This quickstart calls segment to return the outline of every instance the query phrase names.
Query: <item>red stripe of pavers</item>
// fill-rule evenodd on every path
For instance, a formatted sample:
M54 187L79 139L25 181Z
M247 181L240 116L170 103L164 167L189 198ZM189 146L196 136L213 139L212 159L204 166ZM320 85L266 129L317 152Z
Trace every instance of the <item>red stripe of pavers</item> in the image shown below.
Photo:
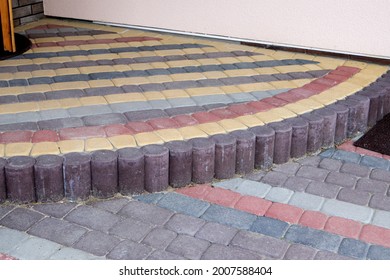
M299 224L303 226L326 231L330 233L335 234L349 238L358 239L368 243L384 246L390 248L390 229L380 227L368 224L364 225L356 221L334 216L329 217L322 213L317 211L306 211L298 207L286 204L276 202L272 202L261 198L243 195L233 191L211 186L207 183L202 185L196 185L179 189L175 192L211 203L235 209L260 216L265 216L287 222L291 224Z
M104 127L105 132L108 138L109 137L121 135L127 135L134 134L134 131L128 128L121 124L111 124L113 125L108 125Z
M55 142L59 141L59 136L57 133L57 132L49 130L39 130L41 131L35 131L32 137L32 143L45 142Z
M31 142L31 137L32 139L33 132L29 131L9 131L0 134L0 143L7 143L26 142Z
M13 257L2 253L0 253L0 260L15 260L17 259Z
M60 139L81 139L91 137L105 137L105 131L109 131L108 135L119 135L134 134L153 131L157 129L170 128L176 128L194 125L201 123L209 123L244 115L253 114L286 105L290 102L294 102L309 97L331 87L318 84L310 83L313 84L307 88L304 87L291 90L260 101L255 101L239 104L230 105L224 108L215 109L207 112L197 112L190 115L178 115L173 117L167 118L154 119L149 121L128 122L124 127L94 127L66 128L60 130ZM5 137L2 143L10 143L21 140L15 140ZM24 138L22 142L30 142L31 140ZM35 141L39 142L38 136ZM328 75L333 74L332 70Z
M338 149L346 151L353 152L363 155L369 156L386 159L389 160L390 158L390 156L389 156L376 152L362 148L354 146L352 140L348 140L350 141L347 141L337 147Z

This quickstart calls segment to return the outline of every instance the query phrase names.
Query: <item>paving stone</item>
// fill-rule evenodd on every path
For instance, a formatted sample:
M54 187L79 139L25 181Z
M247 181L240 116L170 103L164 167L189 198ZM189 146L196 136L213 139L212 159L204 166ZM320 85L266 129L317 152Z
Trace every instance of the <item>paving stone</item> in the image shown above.
M304 178L292 176L293 177L289 177L283 185L283 188L285 188L289 189L293 191L303 192L312 181L312 180Z
M32 237L20 243L12 250L9 253L14 257L21 260L43 260L47 259L56 252L62 247L60 244L40 238Z
M283 259L288 260L310 260L314 259L315 256L317 252L318 251L310 247L299 244L291 244L291 245L288 249Z
M371 207L377 209L388 211L390 211L390 197L381 195L379 194L374 194L371 198L369 205Z
M310 156L297 160L298 163L304 166L307 166L318 167L318 166L322 159L320 156Z
M0 251L4 253L6 253L10 252L13 248L19 244L20 244L29 238L29 235L23 232L22 232L15 230L2 227L0 227Z
M153 226L148 223L146 223L130 218L128 218L121 221L114 226L109 230L110 235L115 235L119 237L124 239L128 239L137 242L139 242L152 230Z
M389 183L390 183L390 171L386 171L381 169L373 169L370 175L370 178L377 180L383 181Z
M141 202L147 203L150 204L155 204L166 194L162 193L150 193L152 194L148 194L135 196L133 198Z
M355 185L358 177L344 173L334 172L330 172L325 181L328 183L337 185L349 188L353 188Z
M262 178L262 182L270 185L276 187L282 186L285 182L287 180L288 176L284 173L273 171L272 171L268 173Z
M224 94L221 94L217 95L208 95L206 99L204 96L192 96L192 100L195 101L198 106L201 106L209 104L221 104L219 103L225 104L229 104L234 102L234 100L228 96Z
M204 213L209 206L209 203L199 200L186 196L175 193L167 193L163 198L158 201L157 205L164 208L177 212L188 215L192 216L199 217Z
M328 158L323 158L325 159L322 159L319 165L320 168L325 169L331 171L339 171L340 167L342 166L342 162L341 162L337 160Z
M64 218L69 221L86 227L104 232L108 232L108 230L114 226L114 225L120 221L120 217L116 216L109 212L100 209L87 206L80 206L73 210Z
M264 171L256 171L258 170L254 171L250 174L248 174L244 176L243 177L244 180L257 181L257 182L261 181L261 179L265 176L266 172Z
M155 250L152 254L151 253L147 259L150 260L186 260L186 258L177 255L166 251Z
M198 107L197 103L193 100L190 98L172 98L167 100L173 108L174 107Z
M341 160L345 162L355 163L359 163L361 159L361 157L359 154L351 152L340 150L336 150L332 156L332 158L337 160Z
M231 243L231 245L237 246L245 249L253 251L265 256L277 259L281 259L284 255L288 248L289 244L285 240L281 240L273 237L265 236L252 232L240 231L234 238Z
M166 250L169 252L179 255L186 257L184 258L195 259L200 259L203 254L208 247L211 246L209 242L204 240L198 239L194 237L183 235L179 235L176 239L172 241L172 243L168 246Z
M259 182L247 180L246 180L240 184L237 188L236 191L243 195L247 195L259 197L264 198L271 189L272 188L270 185Z
M66 118L70 117L66 109L54 109L52 110L44 110L39 112L40 117L39 120L50 120L55 119Z
M142 101L138 102L125 102L110 104L109 106L113 112L120 113L125 113L131 111L137 111L148 110L153 109L149 103ZM109 113L111 112L107 112L105 113Z
M276 171L290 175L295 175L295 174L298 170L300 167L300 165L298 163L294 162L290 162L285 164L280 165L276 165L273 169L273 171Z
M331 149L327 149L320 153L319 156L323 158L331 158L334 154L336 150L333 148L329 148Z
M205 223L206 222L201 219L197 218L194 217L181 214L176 214L166 223L165 227L176 232L180 234L184 234L192 236L196 235L195 234Z
M315 195L327 198L336 198L341 188L341 187L336 185L322 182L318 182L314 181L309 184L305 192Z
M250 228L250 231L256 232L264 235L271 236L277 238L282 238L286 232L289 226L289 224L283 221L267 217L257 217L257 218Z
M146 222L155 225L162 225L166 223L175 212L170 211L154 205L151 205L136 201L132 201L120 210L119 214L125 216L134 218L140 221Z
M68 213L75 207L78 205L75 203L70 203L66 202L64 203L58 203L38 204L33 206L33 209L46 215L57 218L61 218L65 216Z
M16 208L13 210L0 220L0 224L9 228L18 230L25 231L31 227L33 225L44 217L43 215L34 211L28 209L22 208Z
M258 99L251 94L253 93L235 93L237 94L232 94L228 97L231 97L234 101L235 102L244 102L257 101Z
M111 259L120 260L141 260L145 259L149 256L152 251L152 248L144 244L140 244L132 241L126 240L117 245L107 256L107 258Z
M373 245L371 246L370 247L368 251L367 258L367 259L374 260L390 260L390 249L380 246Z
M90 106L76 107L67 109L68 112L70 116L75 117L81 117L95 115L112 113L112 111L109 105L93 105L95 106Z
M383 182L371 179L367 179L361 178L363 179L359 179L355 187L358 190L366 191L367 192L375 194L374 193L385 195L388 189L388 184Z
M38 122L38 127L39 125L40 130L59 130L63 128L83 127L82 126L84 125L82 120L81 118L73 117L68 117L70 118L66 118L47 120L43 120Z
M312 210L316 211L320 210L325 200L325 199L318 196L309 194L307 193L299 192L295 192L292 196L288 203L291 205L307 210Z
M390 229L390 212L380 210L376 210L374 215L373 217L372 224Z
M326 177L327 177L329 172L326 170L318 168L311 166L302 166L298 171L296 174L298 176L318 181L324 181Z
M237 248L229 246L226 246L218 244L212 244L206 251L202 256L202 260L261 260L262 258L261 256L251 251L240 249L242 248Z
M332 234L322 231L296 225L292 225L288 230L284 238L289 241L305 245L321 250L326 250L334 252L338 252L337 251L342 239L340 236Z
M173 116L185 114L189 114L197 112L204 111L204 108L199 106L188 106L184 107L181 107L165 109L165 111L169 116Z
M315 259L316 260L351 260L351 258L349 257L340 255L332 252L326 251L320 251L316 254Z
M214 244L215 243L219 244L228 245L235 235L237 234L238 230L234 228L230 227L217 223L210 222L206 224L196 233L195 237L198 238L206 240Z
M116 198L112 199L99 201L96 201L89 204L89 205L115 214L119 212L123 207L129 203L129 199L125 198Z
M340 169L340 172L344 173L348 173L359 177L366 177L370 174L371 170L371 168L357 164L353 163L351 163L345 162Z
M172 106L168 101L164 100L150 100L148 102L153 109L160 109L164 110L167 109L172 108Z
M12 210L15 208L12 206L8 206L0 205L0 220L3 217Z
M367 205L371 197L371 196L368 192L343 188L344 189L341 189L337 197L338 200L360 205Z
M352 220L359 221L363 223L369 223L371 219L373 214L373 210L369 208L364 206L356 205L346 202L330 199L325 201L321 210L324 213L331 216L337 216Z
M155 228L148 234L142 242L143 243L153 248L163 250L177 237L177 233L173 231L163 228Z
M356 259L365 259L366 256L369 248L368 244L361 241L355 239L345 238L342 241L338 250L338 253L342 255Z
M46 218L41 221L35 224L28 232L28 233L42 238L47 239L66 246L70 246L78 240L85 234L87 230L77 225L75 225L66 221L53 218Z
M217 222L226 225L234 227L240 229L249 229L255 220L256 216L245 212L229 208L224 207L217 205L211 205L202 216L201 218L213 222Z
M91 116L85 116L81 118L86 126L100 126L114 124L124 124L128 123L126 118L123 114L117 113L110 113L108 114L103 114Z
M224 180L217 182L213 182L212 184L213 186L230 190L235 190L244 183L251 184L251 182L246 182L248 181L241 179L243 178L233 178L235 179Z
M96 260L101 259L103 258L88 253L80 250L67 247L62 248L52 255L51 255L49 259L52 260Z
M52 100L70 98L78 98L84 96L84 92L81 90L61 90L59 91L55 91L45 92L46 99L48 100Z
M385 159L375 157L367 156L363 156L360 162L361 165L367 166L375 168L383 169L384 170L388 170L390 166L390 161Z
M287 203L290 199L294 192L290 190L278 187L274 187L269 191L265 197L265 199L272 201L272 202Z

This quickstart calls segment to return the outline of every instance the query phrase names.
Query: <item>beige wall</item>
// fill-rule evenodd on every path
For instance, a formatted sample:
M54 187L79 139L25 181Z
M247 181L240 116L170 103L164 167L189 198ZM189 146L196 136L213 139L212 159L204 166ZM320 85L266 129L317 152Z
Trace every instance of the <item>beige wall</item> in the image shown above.
M320 1L304 0L155 0L44 0L45 15L64 17L159 28L180 31L223 36L258 41L273 44L350 53L362 55L390 58L390 0L324 0Z

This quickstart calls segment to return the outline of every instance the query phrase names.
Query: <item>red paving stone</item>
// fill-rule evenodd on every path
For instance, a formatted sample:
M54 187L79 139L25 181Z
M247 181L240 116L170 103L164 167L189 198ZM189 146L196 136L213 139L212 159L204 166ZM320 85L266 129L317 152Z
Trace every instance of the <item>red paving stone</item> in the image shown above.
M371 156L381 158L384 156L380 153L372 151L358 147L354 147L356 148L355 152L360 154L363 155Z
M30 142L32 137L33 132L29 131L9 131L1 134L0 135L0 143L7 143L26 142Z
M300 88L295 88L297 89L293 89L289 90L289 93L292 93L303 98L307 98L312 96L316 93L314 91L306 89Z
M179 127L179 124L174 120L170 118L161 118L157 119L153 119L146 122L151 125L154 129L162 129L175 128Z
M178 192L178 193L189 196L194 198L201 199L202 199L213 189L211 185L207 184L195 184L195 185L188 187L182 188L175 191Z
M340 149L345 151L354 152L356 151L356 147L354 145L353 147L352 141L348 141L338 146L338 149Z
M32 137L32 143L45 142L55 142L59 141L59 136L57 133L57 132L49 130L39 130L41 131L35 131Z
M316 80L316 82L321 84L333 86L338 84L339 82L338 80L334 79L333 79L329 76L331 75L324 77Z
M273 203L266 213L265 212L265 216L277 219L291 223L297 224L304 211L300 208L293 206L285 204L279 203Z
M305 226L312 228L321 230L322 229L323 229L328 218L329 217L320 212L312 211L305 211L302 215L299 221L299 224Z
M232 111L237 114L241 116L244 115L254 114L258 112L259 111L255 108L246 104L234 104L236 105L231 105L227 108L231 111Z
M275 97L271 97L263 99L262 100L262 101L276 107L280 107L289 104L287 103L290 103L285 100Z
M372 225L364 225L360 235L360 239L363 241L380 245L387 247L390 247L390 230L376 226Z
M2 253L0 253L0 260L15 260L17 259L13 257Z
M289 90L288 92L282 93L277 95L277 98L280 99L281 99L289 103L297 102L298 101L303 99L303 98L299 93L295 92L291 93Z
M213 189L208 192L208 193L203 199L209 202L228 207L233 207L239 199L240 199L241 195L235 192L228 190L220 188L213 188Z
M219 108L221 109L216 109L209 111L211 114L215 115L220 118L223 119L234 118L239 116L239 115L232 111L225 108Z
M201 123L216 122L221 120L221 118L215 115L210 113L211 112L196 112L198 113L193 113L191 116L201 124Z
M248 104L248 105L255 108L258 112L267 111L276 107L266 102L262 101L254 101L249 103Z
M250 196L242 196L237 202L234 206L235 209L243 211L254 214L259 216L263 216L272 204L272 202L261 198Z
M327 221L325 226L324 229L329 232L347 237L356 239L358 238L361 231L363 225L358 222L351 220L339 217L330 217Z
M171 118L174 120L182 127L186 126L190 126L195 125L200 123L190 115L178 115Z
M125 135L132 134L133 131L121 124L113 124L111 125L105 126L104 129L107 136L108 137L110 137L120 135Z
M129 128L133 133L133 134L145 132L150 132L154 130L152 126L145 122L130 122L126 124L125 127Z
M337 72L341 71L342 72L346 72L350 74L350 76L351 76L360 72L362 70L356 67L344 66L340 66L336 68L337 69L331 72Z
M61 140L66 140L81 139L97 137L106 137L106 135L105 131L103 127L91 126L92 127L87 127L67 128L61 129L59 135Z

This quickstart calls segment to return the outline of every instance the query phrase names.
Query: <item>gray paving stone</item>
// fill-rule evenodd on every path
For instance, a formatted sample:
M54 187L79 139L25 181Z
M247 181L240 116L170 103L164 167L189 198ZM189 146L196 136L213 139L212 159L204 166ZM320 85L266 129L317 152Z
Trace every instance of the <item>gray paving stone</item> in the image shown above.
M206 210L210 204L204 201L203 201L179 194L175 193L167 193L164 197L159 200L157 204L159 206L173 211L192 216L196 217L200 217Z
M244 249L251 250L265 256L273 258L280 259L283 257L289 246L288 242L275 238L258 234L252 232L240 231L234 238L231 243L231 245L240 247Z
M307 166L318 167L319 163L321 162L322 158L318 156L309 156L298 160L296 161L302 165Z
M153 228L153 226L148 223L146 223L130 218L128 218L123 220L118 223L113 227L110 229L109 234L118 236L119 237L124 239L128 239L136 242L140 242Z
M303 166L297 171L296 175L300 177L302 177L313 180L318 181L324 181L327 176L329 173L329 171L319 168L311 166Z
M195 237L198 238L206 240L212 243L216 243L226 245L228 245L233 238L237 234L238 230L234 228L230 227L218 223L208 222L210 223L206 223L196 234Z
M148 234L142 242L143 243L153 248L163 250L177 237L177 233L173 231L163 228L155 228Z
M35 237L31 237L20 243L13 249L8 253L17 259L26 260L43 260L47 259L56 252L63 246L59 244L40 238Z
M113 198L115 199L111 199L99 201L95 201L91 203L89 203L90 206L98 208L115 214L119 212L124 206L128 204L130 200L126 198Z
M283 185L283 187L289 189L293 191L303 192L312 181L312 180L304 178L293 176L291 177L289 177Z
M370 174L371 170L371 168L354 163L349 163L347 162L343 164L340 170L340 172L347 173L360 177L366 177Z
M390 161L385 159L375 157L367 156L363 156L360 162L361 165L367 166L380 169L387 170L389 169L390 165Z
M220 103L225 104L229 104L235 102L234 100L227 95L225 94L220 94L216 95L208 95L206 99L204 96L193 96L191 97L194 102L196 102L197 105L201 106L209 104L218 104Z
M363 223L369 223L373 215L373 210L367 207L353 204L346 202L330 199L325 201L321 210L323 212L331 216L337 216L362 222Z
M167 222L165 226L169 229L175 231L176 233L190 235L190 236L194 236L199 229L205 224L205 221L201 219L194 217L178 213L171 217L171 219Z
M166 251L162 251L158 250L156 251L155 251L151 254L150 255L147 259L150 260L186 260L186 258L177 255Z
M148 102L153 109L164 109L162 110L172 108L172 106L168 101L164 100L149 100Z
M172 241L172 243L168 246L166 250L174 254L182 256L189 259L200 259L203 254L210 245L211 244L207 241L203 240L193 237L184 235L179 235L176 239Z
M80 250L85 251L98 256L104 256L114 248L121 240L111 235L108 235L99 231L92 231L85 234L77 243L73 245L73 247Z
M68 112L71 117L81 117L95 115L112 113L112 111L109 105L93 105L95 106L90 106L76 107L67 109Z
M118 113L111 113L107 114L103 114L95 115L90 116L90 115L82 117L85 126L101 126L113 124L125 124L128 122L126 117L122 114Z
M305 192L315 195L327 198L336 198L339 191L340 191L341 187L336 185L322 182L318 182L314 181L309 184Z
M77 225L75 225L66 221L53 218L45 218L45 219L35 224L28 232L28 233L42 238L47 239L66 246L70 246L78 240L85 234L87 230Z
M276 171L290 175L295 175L295 174L298 170L300 168L300 164L295 162L289 162L284 164L278 165L276 165L273 169L273 171Z
M261 100L266 98L274 96L269 92L267 91L253 91L255 92L250 92L250 94L254 96L257 100Z
M111 104L109 105L112 111L113 112L120 113L124 113L130 111L135 111L148 110L153 109L149 103L142 101L138 102L129 102L117 103Z
M98 230L104 232L108 232L110 228L111 228L120 221L120 217L101 209L82 205L71 211L68 215L64 218L70 222L84 226L91 229Z
M340 167L342 166L342 162L338 160L329 158L323 158L320 163L319 166L320 168L325 169L331 171L339 171Z
M374 215L373 217L372 224L390 229L390 212L386 211L378 210L376 210Z
M235 190L244 183L249 184L251 184L251 182L246 182L246 180L239 178L235 178L233 179L220 181L218 182L214 182L211 184L215 187L221 188L229 190Z
M152 194L139 195L132 197L135 199L141 202L147 203L150 204L155 204L166 194L162 193L150 193Z
M107 256L107 258L111 259L120 260L141 260L145 259L149 256L152 251L152 248L144 244L140 244L132 241L126 240L117 245Z
M365 191L374 194L380 194L385 195L387 192L388 188L388 184L384 182L371 179L367 179L363 178L361 179L359 179L357 183L355 188L358 190Z
M3 217L12 210L15 208L12 206L6 206L2 205L1 207L0 205L0 220Z
M53 109L51 110L44 110L39 112L40 118L40 120L48 120L61 118L65 118L70 117L67 110L63 109Z
M315 259L316 260L351 260L352 258L345 256L343 256L339 254L327 251L320 251L316 254Z
M346 189L348 188L345 188L341 189L337 197L338 200L360 205L367 205L370 200L371 196L368 192L356 190Z
M246 180L240 184L236 190L238 192L243 195L246 195L259 197L264 198L272 188L270 185L259 182L247 180Z
M66 202L64 203L52 203L38 204L33 206L33 209L39 212L52 217L58 218L62 218L74 208L78 205L75 203L70 203Z
M361 159L361 157L359 154L351 152L340 150L336 150L332 156L332 158L337 160L341 160L345 162L355 163L359 163Z
M354 239L346 238L342 240L342 241L339 248L338 253L345 256L357 259L365 259L369 248L368 244L361 241Z
M44 216L41 214L31 210L23 208L15 208L9 213L0 220L0 224L9 228L24 231L28 230L29 228L43 218Z
M327 149L320 153L319 156L325 158L331 158L334 154L336 150L333 148L329 148L331 149Z
M321 250L326 250L334 252L338 252L337 251L342 239L340 236L332 234L322 231L296 225L292 225L288 230L285 236L285 239L291 242L297 243L305 245Z
M167 100L171 105L173 107L182 107L197 106L197 103L193 100L190 98L172 98Z
M325 181L328 183L337 185L349 188L353 188L354 187L356 183L358 178L355 176L344 173L334 172L330 172Z
M30 122L36 122L40 120L40 116L39 113L35 112L24 112L26 113L22 113L14 114L14 118L15 118L17 123Z
M374 260L390 260L390 249L388 248L383 247L381 246L373 245L371 246L370 247L368 251L367 258L367 259Z
M23 232L17 231L18 230L9 229L4 227L0 227L0 251L3 253L7 253L11 251L17 245L22 243L29 238L29 235Z
M377 209L388 211L390 211L390 197L381 195L379 194L374 194L371 198L369 205L371 207Z
M235 93L228 96L232 99L233 99L233 102L244 102L257 101L258 99L251 94L249 93Z
M286 232L288 227L289 227L289 224L283 221L267 217L257 217L257 218L252 225L250 229L250 231L256 232L264 235L271 236L277 238L282 238Z
M286 203L289 201L292 196L294 192L290 190L278 187L275 187L271 189L265 197L265 199L269 200L273 202Z
M153 225L162 225L166 223L175 212L153 205L151 205L136 201L132 201L120 210L119 214L125 216L134 218L140 221L149 223Z
M299 244L292 244L288 249L283 259L288 260L310 260L314 259L315 256L317 252L318 251L310 247Z
M259 255L254 253L254 252L247 250L242 250L244 249L218 244L212 244L206 251L202 256L202 260L260 260L263 258Z
M79 127L83 126L83 121L79 118L73 117L71 118L56 119L41 121L39 121L38 124L40 130L58 130L64 128L75 127Z
M62 248L52 255L51 255L49 259L52 260L98 260L103 258L99 257L77 249L66 247L62 247Z
M244 178L242 179L254 181L259 181L265 176L266 172L264 171L259 171L257 170L253 172L250 174L248 174L242 177Z
M390 171L388 171L380 169L373 169L370 175L370 178L377 180L383 181L389 183L390 183Z
M224 207L217 205L211 205L202 216L201 218L211 222L215 222L234 227L240 229L249 229L255 220L256 216L245 212L229 208Z
M289 204L307 210L311 210L316 211L320 210L325 200L324 198L310 194L301 192L295 192L292 196L288 203Z
M270 171L272 172L268 172L262 179L262 182L266 184L268 184L275 187L279 187L283 185L287 179L288 177L285 173L273 171Z

